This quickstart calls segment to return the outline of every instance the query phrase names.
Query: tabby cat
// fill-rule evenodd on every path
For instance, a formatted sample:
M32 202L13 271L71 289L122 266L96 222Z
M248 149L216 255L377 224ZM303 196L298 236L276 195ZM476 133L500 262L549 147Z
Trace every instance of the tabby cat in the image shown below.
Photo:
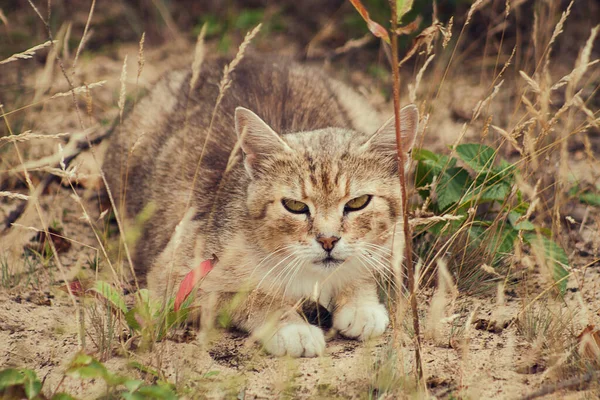
M258 336L269 354L311 357L323 354L325 347L323 330L307 322L298 311L301 299L314 298L333 313L333 326L342 336L364 340L383 334L390 320L377 295L377 275L390 270L392 238L395 242L393 255L399 257L404 240L401 227L402 219L394 118L383 121L363 97L347 86L328 77L320 70L272 57L246 56L230 75L231 83L216 106L225 60L205 61L194 89L190 89L191 71L173 70L161 79L113 135L103 166L111 191L127 218L148 215L134 252L133 262L139 279L146 282L154 297L172 296L184 277L203 260L217 256L218 262L201 283L196 300L206 318L209 308L227 308L234 326ZM415 140L419 116L415 106L409 105L400 110L404 151L408 154Z

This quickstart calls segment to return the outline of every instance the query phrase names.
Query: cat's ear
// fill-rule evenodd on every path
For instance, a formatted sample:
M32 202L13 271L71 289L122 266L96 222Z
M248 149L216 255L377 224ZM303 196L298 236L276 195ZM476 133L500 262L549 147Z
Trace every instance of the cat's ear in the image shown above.
M247 169L250 173L259 164L261 159L283 152L290 151L289 147L274 130L252 111L242 107L237 107L235 111L235 128L240 144L245 156L244 161Z
M363 146L370 150L381 154L390 153L397 154L395 119L393 115L375 132ZM419 115L417 107L413 104L403 107L400 111L400 123L402 142L402 146L405 153L409 153L415 142L418 127Z

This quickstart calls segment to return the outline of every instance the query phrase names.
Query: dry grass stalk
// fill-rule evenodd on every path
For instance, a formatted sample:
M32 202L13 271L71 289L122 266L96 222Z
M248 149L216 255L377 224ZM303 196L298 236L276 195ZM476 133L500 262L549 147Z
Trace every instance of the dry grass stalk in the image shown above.
M30 59L34 56L37 51L47 47L51 45L56 41L49 40L44 43L35 46L20 53L16 53L4 60L0 61L0 65L15 61L22 59Z
M63 41L62 54L62 58L66 60L70 59L70 55L69 42L72 30L72 24L70 21L67 26L67 28Z
M442 259L438 259L437 262L437 286L430 303L429 313L428 314L425 335L436 342L438 342L440 338L440 321L446 317L446 308L455 301L458 296L458 290L450 273L447 267L447 263Z
M223 76L219 84L219 93L214 107L204 143L197 164L193 180L191 184L190 196L188 200L188 208L192 198L193 192L200 169L204 154L206 150L207 144L210 139L215 117L221 102L227 90L231 84L231 74L243 58L246 50L250 43L260 30L263 25L259 23L256 27L246 34L245 38L241 44L235 57L231 62L224 67Z
M8 27L9 25L8 19L7 18L2 9L0 7L0 22L1 20L3 24Z
M88 38L88 32L92 17L94 12L96 0L92 0L92 2L84 30L79 44L76 52L72 67L73 72L75 71L76 65L80 54L83 49L86 42Z

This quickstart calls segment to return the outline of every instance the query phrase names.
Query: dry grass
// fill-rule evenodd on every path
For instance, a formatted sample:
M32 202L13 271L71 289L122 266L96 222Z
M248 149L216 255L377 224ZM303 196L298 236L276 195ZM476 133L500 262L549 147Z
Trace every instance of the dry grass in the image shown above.
M184 343L192 333L182 326L169 330L168 340L154 341L168 324L164 316L147 315L138 331L104 298L82 298L68 282L108 281L127 300L129 308L136 305L151 309L149 300L140 295L128 250L137 227L122 220L122 213L109 191L110 209L99 207L94 188L81 189L77 181L85 175L71 158L81 152L82 143L88 143L92 160L105 184L92 134L104 130L97 121L105 117L122 123L129 102L135 108L140 88L148 83L144 75L162 60L159 52L150 52L143 33L135 47L137 52L136 93L129 93L131 57L119 55L119 63L86 53L86 46L94 32L93 16L100 11L92 1L75 55L70 54L68 42L76 33L67 23L54 36L42 12L34 7L29 14L44 21L48 41L0 61L0 70L25 62L49 49L44 68L31 68L33 75L24 82L33 92L28 101L3 95L0 106L6 134L0 137L0 206L8 210L27 203L21 218L1 236L0 255L1 286L10 294L42 288L56 292L55 279L61 279L75 324L76 348L93 352L106 363L139 360L156 370L161 379L173 379L181 395L194 393L210 397L245 394L288 397L341 397L354 396L383 398L436 396L446 398L525 396L531 390L521 382L523 376L540 386L577 378L592 398L599 390L582 378L597 370L600 360L577 349L590 347L577 338L586 326L600 326L597 268L599 260L597 234L600 224L599 210L588 207L584 218L574 214L582 205L568 193L571 187L584 181L593 187L600 185L597 94L600 82L596 47L599 27L593 27L568 71L555 48L571 22L573 1L564 11L540 2L525 50L509 42L505 23L519 12L523 2L506 2L497 20L486 29L502 35L487 35L483 57L469 56L469 26L477 23L478 14L492 15L490 2L475 1L464 16L456 15L444 25L435 19L404 55L400 54L406 98L417 104L422 116L421 146L455 156L458 143L486 143L504 156L520 171L512 192L496 206L478 205L466 211L457 206L437 215L425 213L444 189L437 178L431 185L431 197L416 204L411 226L421 232L438 223L440 234L424 233L418 237L410 310L408 298L402 295L393 308L396 316L391 333L376 347L352 350L351 362L336 364L349 353L344 349L320 361L289 362L286 377L256 371L275 371L283 365L266 358L254 347L230 345L219 357ZM525 200L528 204L516 223L535 222L538 237L549 236L566 248L569 260L567 293L560 293L548 256L526 244L523 231L514 238L512 254L496 257L501 245L493 240L502 233L512 208ZM29 239L27 227L47 234L54 217L68 227L84 221L64 237L96 260L85 270L80 261L71 262L50 239L51 255L22 256L22 247ZM215 47L204 23L194 46L187 45L192 74L191 92L200 76L203 60ZM231 74L248 46L257 39L260 25L246 34L237 52L223 72L213 118L231 82ZM494 247L474 246L470 231L481 214L491 215L484 241L495 243ZM501 371L504 392L485 391L495 384L481 375L477 358L495 356L485 374ZM368 88L391 84L389 74L377 80L362 73L357 84ZM190 352L203 352L203 369L200 375L184 363ZM110 65L110 72L101 76L90 70L89 56ZM350 54L369 42L360 40L360 46L348 41L335 56ZM486 71L469 98L473 83L467 75L476 70ZM172 32L176 29L162 1L156 4ZM311 375L308 395L294 377ZM486 340L504 349L501 357L488 350ZM62 178L63 186L48 185L47 174ZM418 324L406 323L413 316L425 321L422 336ZM113 213L120 236L115 236L107 214ZM51 203L50 196L69 200L69 206ZM221 360L235 360L237 368L222 368ZM334 378L341 367L348 376L340 383ZM68 117L68 129L50 118ZM454 121L445 108L454 108L461 121ZM558 386L544 389L547 395L565 389ZM467 79L467 93L455 91ZM77 214L76 218L61 216L62 210ZM207 343L219 347L212 332ZM221 371L222 377L209 375L213 368ZM260 381L275 375L282 381ZM34 360L22 364L38 369ZM156 379L146 373L139 373L143 379ZM413 74L407 73L409 62L413 62ZM334 350L346 344L333 343ZM489 56L488 47L498 52ZM440 175L453 166L445 165ZM10 13L1 20L10 21Z

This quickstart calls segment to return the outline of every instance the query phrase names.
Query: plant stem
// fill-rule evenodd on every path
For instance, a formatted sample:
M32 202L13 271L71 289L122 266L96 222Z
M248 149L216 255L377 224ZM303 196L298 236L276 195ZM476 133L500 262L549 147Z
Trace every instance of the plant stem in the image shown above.
M421 381L423 377L421 354L420 328L417 303L417 299L415 291L414 266L412 255L412 236L407 213L408 206L406 184L405 170L406 156L403 150L401 132L400 105L400 79L398 63L398 43L396 31L397 27L397 9L395 0L390 0L390 4L392 12L391 24L392 28L391 40L393 84L393 94L398 164L401 189L401 197L403 217L403 225L405 244L405 265L408 282L409 297L413 320L413 327L416 341L415 352L417 379ZM401 291L398 291L400 297L402 295Z

